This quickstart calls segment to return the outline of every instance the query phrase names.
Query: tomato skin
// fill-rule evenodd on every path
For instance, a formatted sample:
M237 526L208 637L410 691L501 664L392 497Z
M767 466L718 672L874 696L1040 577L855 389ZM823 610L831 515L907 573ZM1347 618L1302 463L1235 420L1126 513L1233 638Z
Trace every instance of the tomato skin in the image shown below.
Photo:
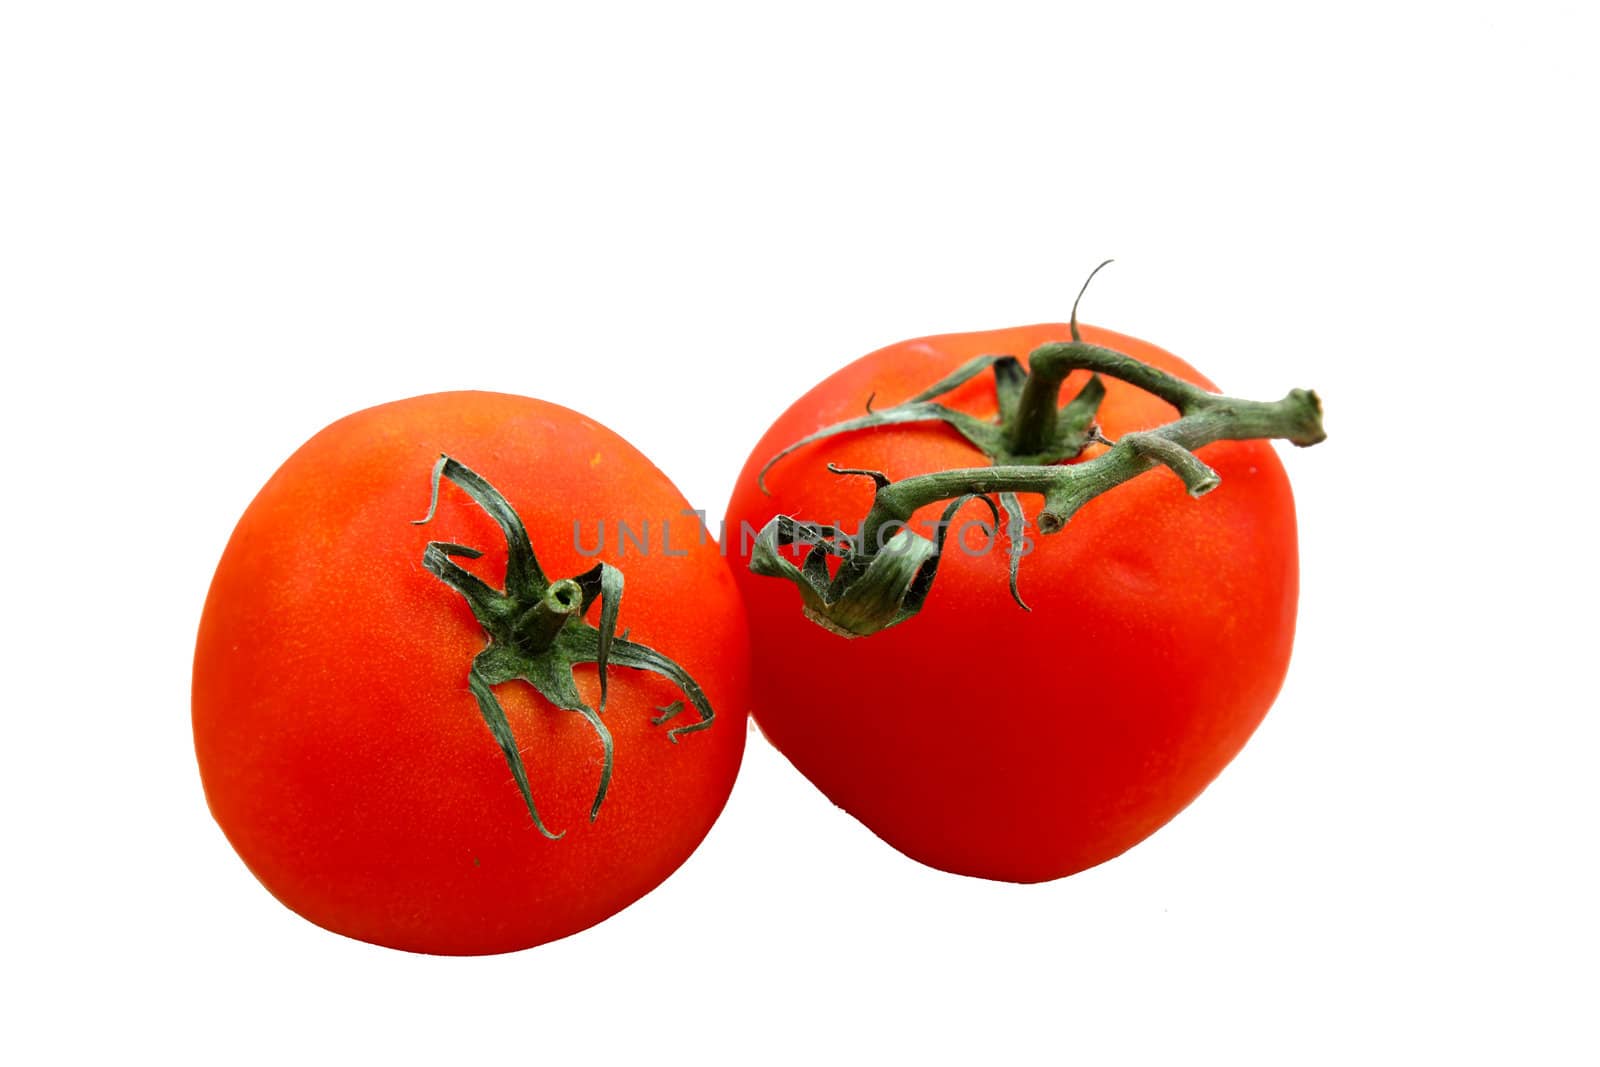
M329 930L383 945L427 953L480 954L522 949L585 929L641 897L680 865L704 837L726 801L743 753L748 682L746 629L737 588L714 541L698 542L682 496L649 461L613 432L565 408L520 396L462 392L417 397L357 412L316 434L274 474L240 519L217 570L200 625L192 683L195 748L209 806L228 839L263 884L287 906ZM597 820L588 820L602 761L601 745L580 715L556 709L520 679L495 688L516 735L541 814L562 840L541 837L467 686L468 670L486 638L464 599L421 567L426 543L446 539L485 551L467 567L498 588L505 572L505 537L483 511L447 483L432 523L413 525L428 509L429 471L442 451L475 468L504 494L523 519L545 572L553 579L576 575L598 562L575 548L574 520L592 551L597 519L607 523L606 559L626 574L619 624L681 664L704 687L717 716L711 728L671 741L649 718L683 694L655 674L612 666L604 720L615 738L616 772ZM674 521L671 551L615 555L617 520ZM584 665L575 674L586 701L598 705L596 669Z
M1029 883L1067 876L1116 856L1158 829L1195 798L1239 751L1267 711L1285 676L1292 643L1298 587L1295 517L1287 476L1269 442L1226 442L1198 452L1222 477L1219 489L1193 500L1169 471L1150 472L1090 502L1060 533L1042 538L1035 525L1041 498L1022 496L1034 550L1021 564L1020 592L1033 611L1023 612L1009 597L1004 543L981 555L948 550L926 604L914 618L866 638L843 639L805 619L794 586L735 567L752 626L753 716L769 740L830 798L903 853L940 870ZM1025 354L1043 342L1068 339L1067 325L1044 325L915 339L874 352L831 376L795 403L756 445L736 485L726 522L730 558L749 562L740 534L781 513L855 530L873 500L870 480L827 473L825 464L884 471L893 479L990 462L952 429L937 423L874 428L808 444L767 471L768 497L757 487L757 472L772 455L813 431L860 414L870 394L879 408L899 403L978 354ZM1109 437L1170 422L1178 415L1166 402L1107 378L1100 422ZM1113 348L1210 389L1211 383L1169 352L1110 331L1083 326L1083 340ZM940 401L981 417L996 414L993 379L983 374ZM956 519L989 521L988 510L973 502ZM919 511L913 523L937 520L942 504ZM1073 396L1088 375L1078 371L1062 391Z

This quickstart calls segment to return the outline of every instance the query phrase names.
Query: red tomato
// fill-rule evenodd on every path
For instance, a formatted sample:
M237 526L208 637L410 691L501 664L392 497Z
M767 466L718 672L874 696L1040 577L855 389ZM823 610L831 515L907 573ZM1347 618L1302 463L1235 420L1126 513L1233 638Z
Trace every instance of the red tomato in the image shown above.
M571 934L604 919L654 888L689 856L723 808L742 756L748 683L745 624L736 587L714 542L698 543L682 496L648 460L614 433L568 409L517 396L463 392L418 397L358 412L319 432L276 472L241 518L218 567L201 620L194 667L193 726L202 781L213 815L253 873L286 905L330 931L420 953L477 954L520 949ZM507 535L460 487L446 480L430 523L413 525L429 507L429 471L445 452L493 483L519 514L551 582L590 570L600 522L605 522L606 559L626 573L619 623L632 639L675 659L703 689L716 716L709 728L679 736L651 720L686 694L666 677L612 663L603 720L615 740L615 768L604 802L591 821L604 755L595 730L583 715L557 708L521 679L494 685L544 823L560 840L542 835L467 682L486 635L464 598L423 567L424 549L435 539L484 550L461 564L498 590L506 576ZM651 523L650 551L616 555L616 521ZM569 671L588 706L600 706L596 668ZM659 522L675 520L669 555L659 543Z
M1034 550L1021 562L1020 591L1032 612L1021 610L1009 595L1004 541L987 553L947 551L922 613L870 637L843 639L804 618L795 586L736 567L752 626L753 716L768 738L825 794L911 858L956 873L1023 882L1059 878L1112 858L1152 833L1194 799L1243 746L1270 706L1286 673L1294 629L1297 592L1296 520L1288 480L1269 442L1228 440L1197 453L1221 475L1221 487L1198 501L1164 468L1143 475L1091 501L1060 533L1043 538L1034 525L1042 499L1022 496ZM828 473L826 464L883 471L893 479L990 462L954 430L938 422L873 428L807 444L767 471L768 497L757 486L757 473L773 454L820 428L860 415L871 394L879 410L918 393L976 355L1025 354L1043 342L1067 340L1068 326L1052 324L912 340L874 352L826 379L782 415L752 452L733 493L726 525L731 559L748 560L748 533L779 513L855 529L874 499L870 480ZM1098 421L1110 437L1171 422L1178 414L1168 403L1108 377ZM1177 357L1131 337L1083 326L1083 340L1121 351L1210 390L1212 384ZM997 413L994 379L984 373L940 401L985 419ZM973 502L957 518L990 521L989 511ZM1076 371L1060 395L1072 397L1089 376ZM914 523L938 519L942 504L918 511Z

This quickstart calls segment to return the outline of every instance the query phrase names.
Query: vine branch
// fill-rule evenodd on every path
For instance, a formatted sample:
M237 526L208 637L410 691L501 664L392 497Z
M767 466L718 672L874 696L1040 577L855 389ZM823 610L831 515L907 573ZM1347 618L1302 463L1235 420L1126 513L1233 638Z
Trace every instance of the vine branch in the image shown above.
M1145 368L1172 381L1160 383L1176 399L1181 391L1168 388L1172 382L1182 387L1181 419L1156 429L1126 434L1102 455L1074 465L1039 467L990 467L950 470L912 477L880 487L862 527L859 552L869 557L887 543L882 532L889 523L904 523L922 506L968 494L1019 493L1043 495L1046 503L1038 521L1041 534L1057 533L1087 501L1157 466L1166 465L1181 477L1192 496L1198 497L1216 487L1220 479L1193 451L1216 441L1268 438L1286 440L1303 448L1324 440L1320 402L1314 392L1296 389L1277 402L1260 402L1213 395L1149 367ZM1123 363L1138 363L1118 353L1100 350L1117 358L1102 367L1110 376L1132 380Z

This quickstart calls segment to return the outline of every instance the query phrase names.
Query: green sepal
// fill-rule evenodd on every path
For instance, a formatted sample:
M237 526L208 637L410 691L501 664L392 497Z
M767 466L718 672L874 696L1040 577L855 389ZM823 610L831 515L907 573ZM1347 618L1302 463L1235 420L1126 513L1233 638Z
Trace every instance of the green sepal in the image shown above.
M752 546L749 568L757 574L788 579L801 590L803 614L828 630L845 637L867 636L912 617L922 602L911 593L922 566L935 555L935 543L907 529L901 529L848 581L841 584L830 580L825 562L827 553L843 557L838 573L844 574L855 555L847 537L836 540L831 528L812 526L781 515L768 522L758 534ZM783 547L809 544L802 565L798 566L782 553Z
M537 830L549 839L560 838L564 832L550 832L538 812L526 769L507 717L492 689L519 678L531 685L554 707L583 716L602 744L602 769L589 818L596 819L614 774L614 740L600 716L607 702L609 669L613 664L652 672L667 678L688 696L700 721L668 730L668 740L676 744L679 735L710 727L715 716L706 696L688 672L664 654L616 633L624 583L622 571L603 562L573 578L550 583L541 569L522 521L506 499L485 479L446 454L433 467L430 506L418 525L434 519L442 479L456 484L499 525L508 542L504 591L496 589L453 561L458 558L474 559L483 555L479 550L450 542L430 542L423 552L424 567L463 596L490 640L488 646L476 656L468 672L468 684L484 720L504 756ZM600 709L587 705L576 685L574 667L595 663L601 690ZM597 600L600 606L600 626L589 625L584 618Z
M507 540L508 558L505 580L507 597L539 596L549 584L538 562L522 521L506 499L477 473L442 453L432 469L430 504L426 515L412 524L419 525L429 523L436 512L442 478L447 478L464 490L501 528ZM448 545L458 551L465 546Z
M1107 390L1100 376L1096 374L1091 376L1084 386L1058 413L1055 439L1051 451L1059 453L1072 448L1069 458L1077 456L1090 441L1100 406Z
M565 832L552 832L544 824L536 808L526 770L517 748L514 736L503 709L493 693L492 686L496 683L480 669L479 663L475 662L468 676L469 688L477 702L482 716L492 735L502 751L535 825L540 833L550 839L559 839Z
M942 421L953 427L985 454L991 454L992 449L1004 447L1000 431L993 425L977 418L936 403L921 401L908 401L890 408L880 409L821 429L794 442L770 458L758 474L758 485L766 492L765 474L787 455L810 443L848 432L890 425L928 421Z
M563 632L558 639L573 663L599 663L601 655L607 655L610 664L653 672L669 680L686 696L698 715L698 720L691 724L674 727L668 730L668 740L675 743L680 735L704 730L712 725L715 715L707 697L695 680L675 661L649 646L629 640L625 634L606 637L604 629L597 631L592 627L573 627ZM659 725L666 719L652 719L653 724Z
M1015 416L1028 374L1014 355L995 358L993 365L1000 420L1003 425L1008 424Z
M1078 456L1091 440L1095 417L1105 390L1097 375L1066 405L1060 409L1053 434L1039 451L1018 454L1010 447L1011 427L1019 411L1028 376L1017 357L986 355L969 360L943 379L907 400L888 408L872 409L870 397L866 414L827 426L797 440L771 457L757 474L758 486L766 492L765 476L775 464L803 446L847 432L915 422L940 421L956 430L995 465L1040 465L1057 463ZM932 402L987 370L993 372L999 413L994 420L987 420Z
M994 503L985 496L968 493L947 505L932 540L901 524L872 554L862 553L853 538L832 527L801 522L788 516L778 515L764 526L753 543L749 568L756 574L787 579L800 588L803 614L829 631L847 637L868 636L903 622L920 611L932 588L956 511L974 498L984 501L999 522ZM782 550L792 546L806 547L802 562L797 566ZM841 557L836 573L830 577L826 561L829 555Z
M1025 611L1032 610L1020 595L1018 585L1020 564L1027 550L1026 533L1026 520L1020 501L1014 492L999 493L999 501L1007 517L1006 526L1009 588L1014 601Z

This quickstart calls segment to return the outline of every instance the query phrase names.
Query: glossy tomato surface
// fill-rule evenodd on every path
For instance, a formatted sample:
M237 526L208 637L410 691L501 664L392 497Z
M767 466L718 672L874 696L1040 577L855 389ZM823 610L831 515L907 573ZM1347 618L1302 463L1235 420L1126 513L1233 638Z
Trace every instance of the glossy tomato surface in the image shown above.
M1272 446L1264 441L1217 442L1198 452L1222 477L1220 488L1197 501L1166 469L1152 471L1092 501L1060 533L1042 538L1034 526L1041 498L1021 496L1034 549L1021 564L1020 591L1032 612L1023 611L1009 598L1004 538L988 552L976 530L964 550L947 550L925 607L906 622L868 637L844 639L805 619L794 585L747 571L748 534L777 513L857 529L873 498L869 479L831 475L825 465L881 470L895 480L944 469L988 465L987 459L953 430L938 423L873 428L808 444L772 467L762 494L756 472L777 451L818 429L861 414L870 395L881 408L911 397L975 355L1026 354L1040 343L1069 339L1067 326L1052 324L911 340L874 352L826 379L782 415L752 452L732 496L725 534L752 624L753 713L764 734L824 793L896 848L926 864L962 874L1025 882L1059 878L1112 858L1152 833L1193 800L1239 751L1267 711L1285 676L1293 638L1298 584L1295 515L1289 484ZM1125 383L1107 379L1099 420L1109 438L1174 420L1173 407ZM1214 385L1171 353L1112 331L1083 327L1084 340L1119 350L1207 388ZM940 401L985 418L997 412L993 379L985 373ZM988 511L974 501L957 518L988 521ZM1078 371L1061 392L1065 401L1088 375ZM917 513L914 523L937 519L941 505Z
M217 570L200 625L193 677L193 734L206 797L216 819L248 867L284 904L328 929L378 944L429 953L476 954L520 949L571 934L607 917L655 887L695 850L724 805L740 762L746 730L747 660L745 623L734 581L714 542L675 532L670 551L615 553L615 522L678 521L687 504L663 474L622 438L575 412L533 399L491 393L446 393L386 404L344 418L313 437L274 474L240 519ZM520 679L494 688L514 731L540 813L559 841L540 835L466 682L485 635L464 599L421 566L428 541L451 541L485 551L463 564L498 589L504 578L505 537L486 513L448 482L430 524L413 525L428 509L431 467L442 452L453 456L498 487L521 517L552 581L590 570L594 550L601 520L607 533L603 559L625 572L620 627L680 663L702 685L717 716L710 728L672 740L650 718L683 694L660 676L613 665L604 720L615 739L615 775L595 822L588 819L603 759L597 735L579 714L558 710ZM580 692L595 707L600 692L593 665L575 671Z

